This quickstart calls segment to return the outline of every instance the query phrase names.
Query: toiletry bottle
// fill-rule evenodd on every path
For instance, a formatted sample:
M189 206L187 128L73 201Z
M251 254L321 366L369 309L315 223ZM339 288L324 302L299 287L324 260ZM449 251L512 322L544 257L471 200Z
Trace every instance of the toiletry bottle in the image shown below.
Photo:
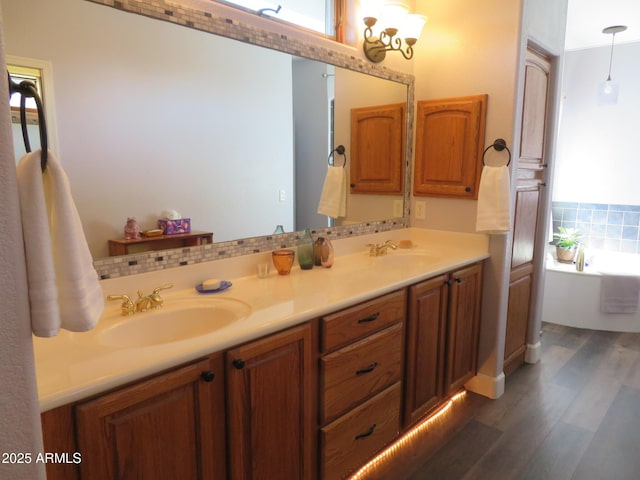
M585 262L584 245L581 243L579 246L577 255L576 264L576 269L578 272L582 272L584 270Z
M313 268L314 264L314 246L312 237L309 229L305 229L302 235L299 240L297 249L298 251L298 262L301 269L305 270Z

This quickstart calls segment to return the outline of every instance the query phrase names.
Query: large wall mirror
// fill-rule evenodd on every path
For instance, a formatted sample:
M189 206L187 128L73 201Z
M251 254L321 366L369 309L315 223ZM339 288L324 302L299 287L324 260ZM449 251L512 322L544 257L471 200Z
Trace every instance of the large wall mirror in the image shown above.
M403 216L403 195L348 195L346 216L335 219L316 214L330 151L342 143L350 154L350 113L353 108L407 102L411 81L392 81L383 75L369 74L157 20L81 0L2 0L7 54L44 60L52 65L55 99L55 117L59 158L67 172L94 260L107 255L107 239L121 237L126 218L134 215L142 229L153 228L164 211L173 209L190 218L192 229L214 232L214 243L272 234L278 224L287 231L355 225Z

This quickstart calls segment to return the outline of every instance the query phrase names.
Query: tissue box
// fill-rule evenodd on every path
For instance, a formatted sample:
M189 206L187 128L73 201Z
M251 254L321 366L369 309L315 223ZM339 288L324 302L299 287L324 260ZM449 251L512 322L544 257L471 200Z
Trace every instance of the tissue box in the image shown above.
M178 234L183 233L190 233L191 229L190 222L190 218L184 218L180 219L176 219L172 220L166 219L158 219L158 228L162 229L164 235Z

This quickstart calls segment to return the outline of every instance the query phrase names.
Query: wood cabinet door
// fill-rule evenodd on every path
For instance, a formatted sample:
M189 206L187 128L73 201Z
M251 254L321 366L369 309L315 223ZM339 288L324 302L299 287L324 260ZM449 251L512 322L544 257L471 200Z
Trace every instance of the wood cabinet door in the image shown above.
M448 327L447 350L446 394L454 393L477 373L477 361L481 300L482 264L476 264L451 273L450 280L449 323Z
M538 168L544 163L545 127L549 86L550 66L548 59L531 49L527 49L525 72L525 80L523 96L523 105L519 160L518 164L519 168L528 167Z
M530 263L522 266L516 269L512 270L509 287L508 307L504 359L504 371L506 375L510 373L523 363L526 347L526 342L530 305L532 282L532 273L533 267Z
M404 427L410 426L436 406L443 399L445 349L446 345L446 331L448 290L447 275L442 275L413 286L409 290L409 316L407 326L405 376Z
M314 478L314 457L313 448L317 425L313 399L312 381L317 382L312 370L311 337L311 326L307 324L235 348L227 352L226 365L228 394L229 466L231 479L271 480L276 479L305 480Z
M350 192L356 194L360 193L377 194L390 194L399 195L403 193L404 175L404 146L405 103L351 109Z
M521 184L519 183L516 188L513 241L511 267L513 269L517 268L527 263L533 262L534 254L535 240L537 231L540 191L540 184Z
M65 453L70 455L79 451L77 447L74 428L73 406L69 404L42 413L41 418L44 452L53 452L61 454ZM79 477L78 464L71 462L49 462L45 465L47 480L77 480Z
M226 478L224 395L224 374L222 356L218 355L186 366L78 405L76 411L78 446L83 458L80 466L81 478L94 480L159 479L202 479L221 480Z
M546 163L545 156L545 133L551 65L549 59L528 47L525 68L525 82L523 94L523 107L520 137L520 149L517 162L516 179L516 195L512 252L504 362L503 369L505 373L511 372L524 362L531 312L533 286L540 268L540 262L535 262L535 257L545 255L545 241L538 238L540 203L545 194L542 189L546 184L544 180Z
M417 196L433 196L477 199L482 163L482 156L485 134L487 94L447 99L417 101L416 144L413 193Z

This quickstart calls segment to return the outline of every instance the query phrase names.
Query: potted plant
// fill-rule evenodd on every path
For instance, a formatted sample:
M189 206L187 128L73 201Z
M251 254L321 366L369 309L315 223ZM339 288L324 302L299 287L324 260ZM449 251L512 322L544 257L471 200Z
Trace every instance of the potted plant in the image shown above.
M574 259L580 240L581 235L577 229L573 228L565 228L561 226L558 229L559 233L554 233L554 237L558 239L556 246L556 254L558 262L567 263L572 263Z

